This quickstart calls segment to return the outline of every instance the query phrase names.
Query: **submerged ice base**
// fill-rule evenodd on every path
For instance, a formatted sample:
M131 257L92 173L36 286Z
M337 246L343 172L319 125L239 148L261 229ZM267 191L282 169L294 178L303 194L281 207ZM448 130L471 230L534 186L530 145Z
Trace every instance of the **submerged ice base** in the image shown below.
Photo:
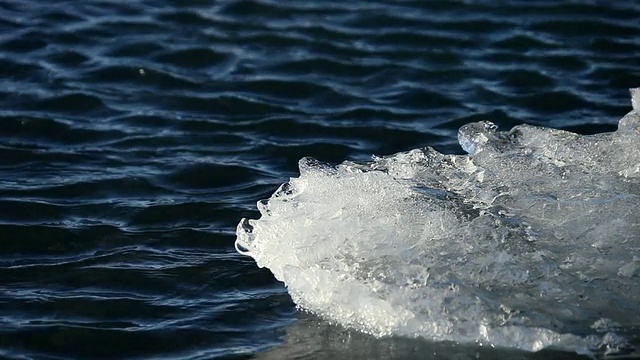
M300 176L281 186L269 200L259 202L260 220L242 220L237 228L237 250L254 258L258 266L269 268L277 279L284 282L297 305L341 324L378 336L395 335L464 342L475 342L534 351L551 346L583 352L623 352L632 348L627 339L637 337L640 321L640 173L640 91L632 90L634 110L620 120L617 132L585 136L561 130L522 125L501 133L492 122L469 123L459 130L459 142L468 155L446 155L429 148L401 153L363 164L347 162L332 167L307 158L300 161Z

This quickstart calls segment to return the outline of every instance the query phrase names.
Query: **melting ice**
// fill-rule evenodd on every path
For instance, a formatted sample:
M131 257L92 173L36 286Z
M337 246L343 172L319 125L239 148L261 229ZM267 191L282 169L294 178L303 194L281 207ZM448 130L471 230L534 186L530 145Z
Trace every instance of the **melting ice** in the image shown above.
M300 160L300 176L282 185L269 199L258 203L261 219L241 221L237 229L236 249L254 258L258 266L269 268L277 279L284 282L297 306L342 324L378 336L395 335L464 342L473 342L534 351L550 346L587 353L616 353L629 351L638 339L640 321L640 172L640 90L632 90L633 111L620 120L617 132L585 136L561 130L522 125L501 132L490 122L471 123L459 129L459 142L468 155L444 155L428 147L360 163L346 162L332 167L307 158Z

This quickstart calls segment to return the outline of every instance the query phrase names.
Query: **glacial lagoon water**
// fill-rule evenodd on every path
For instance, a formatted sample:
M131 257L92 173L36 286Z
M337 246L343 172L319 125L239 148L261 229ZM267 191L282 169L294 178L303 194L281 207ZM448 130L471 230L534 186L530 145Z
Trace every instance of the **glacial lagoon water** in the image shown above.
M638 324L636 310L637 272L632 243L637 242L633 212L624 212L636 203L633 120L616 132L620 118L630 111L628 89L640 86L640 4L632 1L419 1L129 0L9 0L0 2L0 358L7 359L433 359L589 359L575 351L591 351L597 356L638 356ZM234 247L239 220L261 218L251 234L240 233L240 241L256 259L238 253ZM262 216L255 202L268 198L291 177L290 188L259 208L273 216ZM621 355L629 344L637 351Z

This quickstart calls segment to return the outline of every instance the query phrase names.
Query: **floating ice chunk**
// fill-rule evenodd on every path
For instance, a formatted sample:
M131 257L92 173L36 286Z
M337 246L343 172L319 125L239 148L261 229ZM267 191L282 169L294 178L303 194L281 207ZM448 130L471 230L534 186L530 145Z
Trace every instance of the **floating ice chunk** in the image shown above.
M258 266L269 268L277 279L285 283L296 305L344 325L379 336L395 335L464 342L479 342L534 351L551 346L583 351L625 352L632 347L623 335L640 325L640 287L637 280L640 255L640 175L638 91L632 91L635 109L621 120L617 132L585 136L559 130L523 125L501 133L492 122L469 123L459 130L459 142L468 155L446 155L429 148L392 155L361 164L347 162L333 167L308 158L300 161L300 176L281 186L268 201L259 202L260 220L242 220L238 226L236 248L242 253L254 258ZM597 321L605 316L616 328L608 328Z
M640 111L640 88L633 88L631 89L630 89L632 105L633 109L637 111Z

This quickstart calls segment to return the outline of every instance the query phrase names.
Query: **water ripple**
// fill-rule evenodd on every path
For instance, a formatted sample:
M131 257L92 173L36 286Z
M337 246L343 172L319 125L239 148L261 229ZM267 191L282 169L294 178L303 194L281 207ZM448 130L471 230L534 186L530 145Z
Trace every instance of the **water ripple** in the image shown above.
M636 3L575 1L563 3L512 0L499 3L401 1L344 2L340 1L283 3L271 0L181 1L139 0L121 3L97 0L49 3L28 0L0 2L0 233L4 244L0 249L0 356L11 358L241 357L282 342L282 334L296 315L286 292L267 271L234 254L232 232L239 218L255 215L255 203L296 172L298 159L308 155L326 161L358 160L429 145L448 152L460 151L454 138L459 127L471 121L491 120L504 128L525 122L586 133L606 131L629 109L626 89L640 84L640 8Z

